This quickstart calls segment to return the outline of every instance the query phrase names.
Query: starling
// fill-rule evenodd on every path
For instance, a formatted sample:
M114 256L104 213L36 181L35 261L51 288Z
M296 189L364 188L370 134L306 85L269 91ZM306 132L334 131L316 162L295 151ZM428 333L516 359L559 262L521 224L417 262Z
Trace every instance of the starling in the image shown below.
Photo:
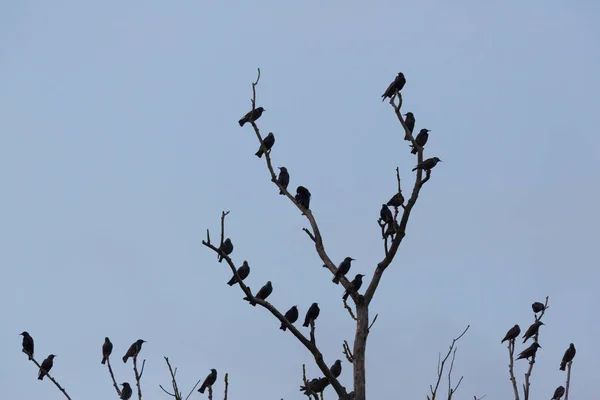
M108 337L105 337L105 341L102 347L102 353L103 357L101 363L101 364L105 364L111 354L113 349L113 345L110 341Z
M342 370L341 360L337 359L334 364L331 366L330 371L335 378L336 378L341 374Z
M38 377L39 380L43 380L44 376L48 374L51 369L53 365L53 360L56 356L52 354L51 354L42 362Z
M290 179L290 177L286 167L278 167L280 170L279 176L277 177L277 181L283 188L287 189ZM280 190L279 194L282 195L285 193L281 190Z
M387 206L391 206L395 208L397 208L403 205L404 201L404 197L403 197L402 193L398 192L386 203Z
M275 142L275 138L272 132L270 132L263 140L261 145L259 149L255 154L257 157L261 158L265 151L268 152L273 146ZM264 151L263 149L264 146Z
M551 400L560 400L562 396L563 396L565 392L565 388L563 386L559 386L555 391Z
M382 204L382 207L380 211L380 217L382 221L386 224L387 224L393 221L393 217L392 213L389 209L386 204Z
M422 149L427 142L430 130L426 129L421 129L416 138L415 137L415 141ZM417 153L417 149L418 148L413 145L410 146L413 147L411 151L412 155Z
M319 315L320 311L319 306L318 308L318 303L313 303L309 308L306 314L303 326L308 327L310 323L315 321Z
M391 235L393 236L394 234L400 230L400 228L397 221L394 220L392 224L388 224L388 226L384 234L384 237L387 237Z
M415 118L413 112L409 112L404 115L406 116L405 123L409 130L412 135L413 131L415 124ZM409 136L406 132L404 140L410 140Z
M255 296L255 297L259 299L264 300L271 294L273 289L272 286L271 281L268 281L258 292ZM256 306L257 303L252 301L248 299L248 296L243 299L249 301L252 306Z
M354 259L350 257L346 257L340 264L338 268L332 281L333 283L338 284L341 277L347 274L351 267L351 261L354 261Z
M242 281L249 275L250 269L248 262L244 259L243 265L237 269L237 273ZM235 275L228 281L227 285L232 286L238 282L238 281Z
M349 289L353 292L358 292L358 291L362 285L362 279L365 275L360 274L356 274L356 276L355 277L351 283L351 287L347 290L345 292L343 296L344 301L345 299L346 301L350 293Z
M537 334L540 326L545 324L544 323L540 321L536 321L528 328L523 337L524 339L523 343L524 343L530 338Z
M539 302L535 302L532 304L532 308L534 313L538 313L545 310L545 306L543 303Z
M141 351L142 345L142 344L147 341L140 339L139 339L131 345L126 353L122 359L125 364L129 358L132 357L136 358L140 351Z
M438 157L434 157L425 160L414 168L413 167L412 171L416 171L417 169L422 170L429 171L437 165L437 163L443 161L438 158Z
M292 306L284 315L285 319L291 324L295 323L297 320L299 315L298 311L297 306ZM287 327L285 323L282 322L281 325L280 329L284 331L286 331Z
M391 98L396 92L402 90L406 82L406 80L403 73L401 71L396 77L394 80L388 87L382 96L382 101L383 101L387 98Z
M304 392L304 394L308 396L312 395L316 395L318 393L322 392L328 386L330 382L325 376L321 378L317 378L313 379L306 384L306 386L300 386L300 390Z
M510 329L509 329L504 338L501 342L502 343L508 340L511 341L515 339L521 332L519 325L515 325L515 326Z
M34 343L33 339L26 330L19 335L23 335L22 346L22 351L29 356L29 360L32 360L34 353Z
M560 365L560 369L561 371L565 371L566 365L571 362L574 358L576 351L575 347L573 343L570 343L570 344L569 348L565 352Z
M302 186L298 186L297 191L295 197L296 201L305 209L309 209L311 193L306 188Z
M526 349L520 353L516 360L523 359L527 359L533 356L535 356L536 353L538 348L542 348L541 347L537 342L534 342L533 344Z
M259 107L254 110L254 114L252 110L249 112L241 119L238 122L241 127L243 127L245 123L249 122L253 122L260 118L263 112L266 111L263 107Z
M131 398L132 394L132 389L129 383L125 382L121 384L123 387L121 391L121 394L120 399L123 400L128 400Z
M212 387L212 386L215 382L217 378L217 370L215 369L211 369L211 373L207 376L201 386L198 390L198 392L203 393L204 393L207 388Z
M231 254L233 250L233 245L230 239L228 238L227 237L219 248L218 247L219 253L223 253L227 255ZM222 254L219 254L218 259L219 262L221 263L223 259L224 258Z

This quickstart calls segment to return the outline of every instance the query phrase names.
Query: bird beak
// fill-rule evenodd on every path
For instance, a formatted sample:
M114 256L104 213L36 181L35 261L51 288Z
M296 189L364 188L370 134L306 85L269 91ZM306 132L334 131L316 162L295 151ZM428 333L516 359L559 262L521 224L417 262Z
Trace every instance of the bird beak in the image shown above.
M442 162L441 158L439 161L440 162Z

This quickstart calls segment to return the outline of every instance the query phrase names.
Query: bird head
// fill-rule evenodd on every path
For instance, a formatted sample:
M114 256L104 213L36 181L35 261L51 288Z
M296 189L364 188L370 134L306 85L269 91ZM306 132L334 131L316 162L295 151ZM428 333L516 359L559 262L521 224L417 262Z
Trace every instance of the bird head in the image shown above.
M285 167L279 167L277 168L283 172L287 172L287 168Z
M272 286L271 281L268 281L266 285L267 286Z
M535 342L534 341L533 346L537 348L542 348L541 344L540 346L539 343Z
M431 130L423 128L422 130L421 128L421 132L424 133L430 132Z
M570 343L570 347L573 348L574 348L574 344L572 343Z
M23 331L23 332L18 335L20 335L25 337L29 336L29 333L27 331Z
M215 369L211 369L211 373L214 374L218 373L217 372L217 370Z
M125 387L129 387L129 383L125 382L124 381L121 385Z
M50 354L48 357L48 359L52 360L53 359L57 356L53 354Z
M341 364L341 360L337 359L335 362L335 364Z
M355 278L358 279L362 279L362 277L366 276L362 274L357 274Z
M437 162L442 162L442 160L437 157L433 157L433 161L434 160Z
M411 112L406 112L408 113L404 114L406 117L412 117L415 115Z
M539 321L537 322L538 326L546 325L541 321Z
M262 107L257 107L256 110L260 112L262 112L267 111Z
M141 345L141 344L146 342L145 340L139 339L135 342L139 345Z
M109 342L110 341L108 337L105 337L105 342Z

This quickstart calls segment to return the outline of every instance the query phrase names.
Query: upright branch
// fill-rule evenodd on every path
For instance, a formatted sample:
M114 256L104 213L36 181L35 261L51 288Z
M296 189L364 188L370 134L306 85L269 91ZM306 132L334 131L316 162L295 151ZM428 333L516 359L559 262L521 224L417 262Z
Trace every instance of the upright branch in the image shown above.
M571 361L567 363L567 376L566 385L565 396L565 400L568 400L569 396L570 381L571 375L572 361Z
M440 361L441 355L439 356L438 361L437 373L438 375L437 380L435 386L430 385L431 394L427 396L427 400L435 400L437 396L438 390L444 371L445 365L451 354L452 354L451 366L450 366L448 374L448 400L450 400L462 381L463 377L462 376L456 386L452 389L451 379L451 375L453 368L454 361L456 352L456 344L466 333L470 327L469 324L462 333L458 337L453 340L445 357Z
M224 400L227 400L228 394L228 373L226 373L224 379L225 388L224 391Z
M536 355L535 353L530 357L529 367L525 375L525 383L523 384L524 400L529 400L530 388L530 379L533 369L535 362ZM541 322L542 319L548 307L549 296L546 296L544 307L539 315L534 314L534 318L536 323ZM535 332L534 341L535 343L539 343L539 329Z
M142 377L144 370L145 363L145 359L143 360L141 369L138 373L137 362L137 354L133 356L133 368L136 381L137 390L138 392L138 400L142 400L141 384L140 381Z
M515 378L514 371L514 357L515 343L515 339L510 339L509 342L508 346L509 354L509 372L510 378L512 385L515 398L515 400L520 400L519 394L516 377Z
M46 377L52 381L55 385L63 394L67 399L71 400L71 398L63 387L47 372L46 371L45 377ZM41 365L34 359L36 358L31 357L31 361L41 370Z
M162 385L158 386L166 393L171 396L175 398L175 400L182 400L182 396L177 384L176 377L177 368L173 370L169 361L168 357L164 357L166 363L168 367L171 377L172 381L173 393L168 392Z

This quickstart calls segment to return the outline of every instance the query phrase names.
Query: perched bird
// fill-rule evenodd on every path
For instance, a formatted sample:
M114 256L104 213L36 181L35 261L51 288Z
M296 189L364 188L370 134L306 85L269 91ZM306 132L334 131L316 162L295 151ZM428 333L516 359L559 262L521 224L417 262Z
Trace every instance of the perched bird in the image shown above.
M263 140L259 150L254 154L260 158L261 158L265 151L268 152L273 146L275 142L275 138L272 132L270 132Z
M405 123L411 134L413 133L413 131L415 124L415 118L413 113L409 112L404 115L406 116ZM405 135L404 140L410 140L409 136L405 131Z
M245 259L242 265L242 266L237 269L237 273L242 281L248 276L250 272L250 268L248 263ZM235 275L228 281L227 285L232 286L238 282L238 281Z
M395 208L397 208L403 205L404 201L404 197L403 196L401 192L397 193L386 203L387 206L391 206Z
M386 224L387 224L393 221L393 217L392 213L389 209L386 204L382 204L382 207L380 211L380 217L382 221Z
M391 98L397 91L401 91L404 86L406 82L406 80L403 73L401 71L396 77L394 80L388 87L382 96L382 101L383 101L387 98Z
M120 399L123 400L128 400L131 398L133 391L132 393L132 389L129 383L125 382L121 384L123 387L121 391L121 394Z
M334 364L331 366L330 371L335 378L336 378L341 374L342 370L341 360L337 359Z
M394 220L392 224L388 224L388 226L385 232L384 233L384 237L387 237L391 235L393 236L394 234L400 230L398 222Z
M358 292L358 291L362 285L362 279L365 275L360 274L356 274L355 278L351 282L351 287L347 290L345 292L342 299L346 300L350 294L350 290L353 292Z
M516 360L523 359L527 359L533 356L535 356L536 353L538 348L542 348L541 347L537 342L534 342L526 349L520 353Z
M107 336L105 339L104 343L102 347L102 353L103 357L101 363L101 364L105 364L111 354L113 349L113 345Z
M521 332L520 326L516 324L510 329L509 329L504 338L501 342L502 343L508 340L510 341L513 340L518 337L518 336Z
M126 363L128 359L128 358L132 357L136 358L140 351L141 351L142 345L142 344L147 341L140 339L139 339L131 345L126 353L122 358L124 363Z
M297 320L299 315L298 310L296 305L295 305L289 309L284 315L285 319L291 324L295 323ZM280 329L284 331L286 331L287 327L282 321Z
M437 165L437 163L443 161L438 158L438 157L435 157L424 160L421 164L420 162L416 167L412 169L412 171L416 171L417 169L422 170L429 171Z
M273 289L272 286L271 281L268 281L258 292L255 296L255 297L259 299L264 300L271 294ZM252 306L256 306L257 302L252 301L248 299L250 298L246 297L243 299L249 301Z
M309 308L306 314L303 326L308 327L310 323L315 321L319 315L320 311L319 306L318 308L318 303L313 303Z
M416 138L415 137L415 141L422 149L427 142L430 130L426 129L421 129ZM411 147L413 147L411 151L412 155L417 153L417 147L411 144Z
M231 238L226 238L222 245L218 248L219 252L218 261L221 263L224 257L221 253L223 253L227 255L231 254L233 250L233 245L230 239Z
M338 268L332 281L333 283L338 284L341 277L347 274L351 267L351 261L354 261L354 259L350 257L346 257L340 264Z
M576 350L574 344L572 343L571 342L569 347L564 354L559 368L561 371L565 371L566 365L571 362L574 358L576 354Z
M283 188L287 189L290 179L290 177L286 167L278 167L280 170L279 176L277 177L277 181ZM279 194L282 195L285 193L281 190L280 190Z
M29 360L32 360L34 353L34 343L33 339L26 330L19 335L23 335L22 346L22 351L29 356Z
M309 209L311 193L306 188L302 186L298 186L297 191L295 197L296 201L305 209Z
M563 386L559 386L555 391L551 400L560 400L565 393L565 389Z
M241 127L243 127L245 123L249 122L253 122L260 118L263 112L266 111L263 107L259 107L254 110L254 113L252 110L250 111L241 119L238 122Z
M544 323L540 321L536 321L528 328L523 337L524 338L523 343L524 343L530 338L537 334L540 326L545 324Z
M212 387L212 386L215 382L217 378L217 370L215 369L211 369L211 373L206 377L201 386L198 390L198 392L203 393L204 393L207 388Z
M52 354L50 354L42 363L39 372L38 379L41 380L48 374L51 369L53 365L53 360L56 356Z
M312 381L307 382L306 386L300 386L300 391L304 391L304 394L308 396L323 392L324 389L328 386L330 382L325 376L321 378L317 378L310 380Z
M539 302L535 302L532 304L532 308L534 313L538 313L545 310L545 306L543 303Z

